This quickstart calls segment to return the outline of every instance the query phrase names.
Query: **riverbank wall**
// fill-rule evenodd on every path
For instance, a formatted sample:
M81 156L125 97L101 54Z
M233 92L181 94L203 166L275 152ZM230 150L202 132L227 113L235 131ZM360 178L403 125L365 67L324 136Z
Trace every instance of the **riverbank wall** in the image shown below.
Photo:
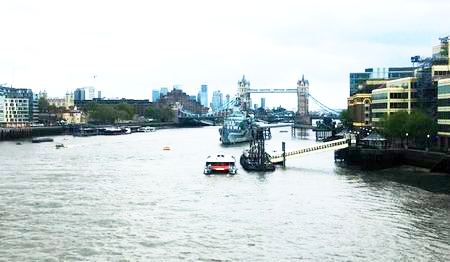
M351 147L335 151L335 160L344 162L350 165L356 165L368 170L374 170L394 167L402 165L407 165L426 168L433 172L441 172L450 174L450 155L444 153L407 149L372 149L356 147Z
M49 127L35 127L13 128L0 128L0 141L20 139L35 137L39 136L60 135L65 133L69 130L61 126L53 126Z

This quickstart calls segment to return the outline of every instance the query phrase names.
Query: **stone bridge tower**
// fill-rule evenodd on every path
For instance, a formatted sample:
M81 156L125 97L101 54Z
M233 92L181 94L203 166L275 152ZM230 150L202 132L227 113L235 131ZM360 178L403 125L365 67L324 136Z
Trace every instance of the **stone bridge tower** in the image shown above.
M238 83L238 96L240 100L240 106L241 110L246 111L251 108L251 104L250 91L249 92L250 86L250 82L245 79L245 75L244 74L242 80L239 80Z
M300 124L309 125L311 124L311 119L309 115L309 81L304 79L304 75L302 75L302 79L297 81L297 97L298 101L297 120Z

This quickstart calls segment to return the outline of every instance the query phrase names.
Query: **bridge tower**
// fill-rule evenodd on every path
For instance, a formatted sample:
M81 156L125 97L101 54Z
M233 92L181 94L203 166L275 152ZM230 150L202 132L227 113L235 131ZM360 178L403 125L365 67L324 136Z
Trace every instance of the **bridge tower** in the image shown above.
M297 95L298 103L297 118L297 122L300 124L307 125L311 125L311 119L309 115L309 81L304 78L304 75L302 75L302 79L297 81Z
M238 96L240 100L240 106L241 110L246 111L251 108L252 103L251 105L250 90L250 82L245 79L245 75L243 75L242 80L239 80L238 83Z

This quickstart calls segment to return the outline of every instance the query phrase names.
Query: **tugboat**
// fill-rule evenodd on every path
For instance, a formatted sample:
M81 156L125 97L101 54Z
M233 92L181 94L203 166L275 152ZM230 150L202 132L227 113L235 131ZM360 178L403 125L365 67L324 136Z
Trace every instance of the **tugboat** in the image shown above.
M236 161L234 157L234 156L225 155L221 154L219 154L215 156L208 156L206 162L204 170L204 174L207 175L215 173L220 173L234 175L236 174L237 170L235 163Z

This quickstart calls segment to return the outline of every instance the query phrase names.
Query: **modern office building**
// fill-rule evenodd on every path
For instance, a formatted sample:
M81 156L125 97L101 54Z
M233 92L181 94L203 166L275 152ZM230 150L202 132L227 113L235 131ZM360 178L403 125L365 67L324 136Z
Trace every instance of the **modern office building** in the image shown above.
M153 89L152 92L152 102L154 102L154 103L158 101L159 100L161 95L159 90L155 89Z
M394 80L390 80L386 82L386 87L373 90L371 97L371 108L372 116L371 114L372 123L376 125L383 117L388 116L400 111L405 111L411 114L411 110L417 106L416 78L412 77L407 77Z
M160 97L167 95L168 91L168 88L166 87L161 87L160 90Z
M83 88L77 88L74 92L74 101L81 101L86 100L85 97L86 99L85 89Z
M261 99L261 108L265 109L266 105L265 104L266 100L263 96Z
M201 85L200 92L199 90L198 96L200 99L199 103L205 107L208 107L208 86L206 84L202 84L204 85Z
M389 68L367 68L364 72L354 73L350 73L350 96L356 93L363 88L366 81L371 79L388 80L409 77L413 77L415 68L413 67L391 67Z
M441 149L448 151L449 146L450 134L450 78L445 78L447 79L442 79L438 81L438 102L437 113L438 135L438 143Z
M0 126L7 127L24 127L28 126L33 122L34 108L34 99L33 93L31 89L19 89L1 86L0 87Z
M90 87L77 88L74 92L74 100L77 101L88 100L92 100L96 99L101 98L101 91L96 92L96 91L95 87L90 86Z
M372 97L371 93L357 93L347 99L348 107L348 111L353 122L353 126L357 128L367 127L371 126L371 103Z
M223 94L219 91L221 90L216 90L218 91L214 91L213 93L211 105L212 111L214 112L222 110L223 104Z

